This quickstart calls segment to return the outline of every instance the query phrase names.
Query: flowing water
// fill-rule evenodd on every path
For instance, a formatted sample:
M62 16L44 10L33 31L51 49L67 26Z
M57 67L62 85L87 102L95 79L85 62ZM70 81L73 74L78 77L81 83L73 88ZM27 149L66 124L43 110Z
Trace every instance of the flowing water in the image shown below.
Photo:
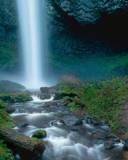
M31 137L33 133L39 129L43 129L47 131L47 137L43 140L47 142L46 149L43 155L43 160L121 160L120 156L121 146L117 147L115 151L109 151L105 149L103 140L98 140L92 137L92 132L94 132L94 130L93 126L88 125L85 123L78 125L73 125L80 119L68 110L68 108L64 106L58 101L52 100L55 98L51 97L50 99L44 100L40 100L38 97L34 96L33 101L26 103L17 103L13 105L16 109L15 113L10 114L16 123L17 127L14 129L16 129L23 134Z
M45 57L47 45L46 47L46 36L45 17L45 13L42 13L40 9L40 5L42 8L43 12L45 12L44 5L45 7L44 1L36 0L17 0L18 15L20 32L21 46L23 61L23 68L25 85L30 88L37 88L41 86L41 85L45 85L44 74L44 73L46 70L46 68L44 64L46 60ZM42 21L42 17L43 19L43 24ZM43 32L42 32L42 28L43 28ZM41 34L42 33L43 33L43 35Z

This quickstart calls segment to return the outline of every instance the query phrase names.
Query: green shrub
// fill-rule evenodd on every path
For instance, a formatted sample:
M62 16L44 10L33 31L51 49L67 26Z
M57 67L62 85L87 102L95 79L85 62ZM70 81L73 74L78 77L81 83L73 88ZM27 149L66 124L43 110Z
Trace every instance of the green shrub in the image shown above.
M78 87L72 86L65 84L61 84L60 83L59 88L57 93L62 97L65 102L69 107L72 111L83 110L83 112L87 113L92 116L97 118L99 120L104 120L109 123L109 124L113 129L117 129L121 126L120 119L119 119L122 108L128 99L128 79L126 78L121 79L119 78L109 80L96 82L83 84L83 85ZM69 96L71 95L75 94L74 95L76 96Z
M25 93L18 93L14 94L8 93L3 93L5 94L0 94L0 100L1 100L8 103L24 102L31 101L32 99L30 95L31 94Z
M6 145L1 141L0 142L0 160L14 160L14 157L10 149L8 149Z
M6 106L4 102L0 100L0 110L3 109L5 109Z
M8 112L3 111L5 110L0 110L0 127L7 128L13 128L15 125L12 119L11 118L7 113Z

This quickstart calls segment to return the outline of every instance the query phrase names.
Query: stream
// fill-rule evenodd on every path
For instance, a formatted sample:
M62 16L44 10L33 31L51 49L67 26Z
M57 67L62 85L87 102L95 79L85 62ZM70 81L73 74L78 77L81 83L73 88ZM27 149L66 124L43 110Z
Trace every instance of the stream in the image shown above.
M47 137L42 141L46 141L46 149L43 155L43 160L121 160L121 153L122 145L121 143L117 143L115 148L110 150L105 148L104 141L105 140L93 138L92 134L96 129L92 126L86 123L83 119L81 124L80 122L81 122L79 117L78 117L68 110L68 107L64 106L59 102L61 101L55 101L53 96L49 99L43 100L40 99L35 95L31 97L33 97L33 101L25 103L16 103L12 106L16 108L15 112L11 114L11 116L14 120L16 124L17 127L14 128L24 135L31 137L34 132L40 129L45 129L47 133ZM102 126L102 128L107 128L107 126ZM107 130L104 130L104 135Z

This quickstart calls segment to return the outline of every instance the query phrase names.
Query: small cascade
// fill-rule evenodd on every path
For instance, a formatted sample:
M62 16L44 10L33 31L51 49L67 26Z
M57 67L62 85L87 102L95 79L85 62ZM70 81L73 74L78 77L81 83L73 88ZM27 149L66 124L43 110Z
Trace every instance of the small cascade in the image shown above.
M43 103L53 101L54 97L55 96L51 96L51 98L47 99L40 99L37 95L33 95L33 97L32 95L33 103Z

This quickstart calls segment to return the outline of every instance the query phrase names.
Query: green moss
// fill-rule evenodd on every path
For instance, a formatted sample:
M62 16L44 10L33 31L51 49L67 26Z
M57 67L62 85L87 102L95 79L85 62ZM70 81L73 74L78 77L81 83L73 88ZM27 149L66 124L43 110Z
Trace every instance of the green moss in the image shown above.
M5 144L1 141L0 142L0 160L14 160L14 157L11 151L11 150L8 149Z
M0 94L0 100L1 100L5 102L10 103L22 102L31 101L32 99L30 95L31 94L25 93L18 93L14 94L7 93L3 94Z
M13 128L15 126L13 121L9 115L7 114L8 113L3 110L0 110L0 127L7 128Z
M38 130L31 136L34 138L36 138L41 139L46 137L47 135L46 131L44 130Z
M92 116L97 118L99 120L104 120L109 123L110 126L114 129L116 129L120 127L121 126L120 119L119 119L122 107L124 105L128 98L128 80L127 78L119 79L121 78L118 78L109 80L103 81L101 81L93 83L84 84L81 86L72 86L65 84L63 84L59 85L59 88L57 93L57 95L58 93L60 98L62 96L65 102L69 107L72 111L83 110L83 112L87 113ZM75 96L70 96L70 95L74 95Z
M3 109L5 109L6 106L5 103L0 100L0 110Z
M0 127L7 128L5 127L9 128L13 128L15 125L12 119L5 110L6 106L6 104L4 102L0 101Z

